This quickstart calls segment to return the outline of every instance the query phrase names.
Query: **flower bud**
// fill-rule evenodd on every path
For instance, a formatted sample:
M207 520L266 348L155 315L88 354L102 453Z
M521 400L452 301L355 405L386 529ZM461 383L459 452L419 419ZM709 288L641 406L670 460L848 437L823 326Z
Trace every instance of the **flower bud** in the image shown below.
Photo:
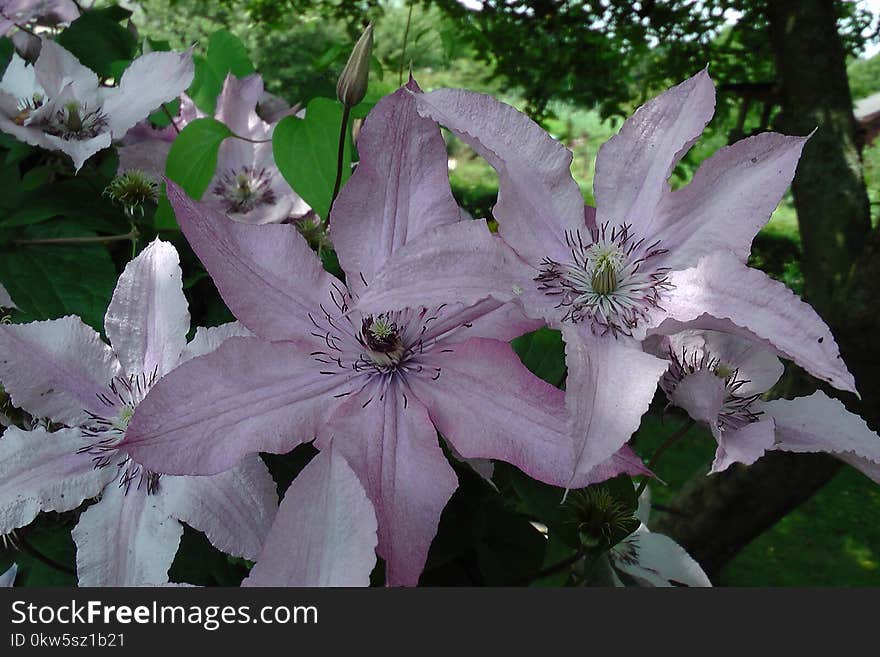
M352 108L363 100L367 90L370 67L373 36L373 28L371 22L365 30L355 45L345 67L340 75L337 85L337 98L346 108Z

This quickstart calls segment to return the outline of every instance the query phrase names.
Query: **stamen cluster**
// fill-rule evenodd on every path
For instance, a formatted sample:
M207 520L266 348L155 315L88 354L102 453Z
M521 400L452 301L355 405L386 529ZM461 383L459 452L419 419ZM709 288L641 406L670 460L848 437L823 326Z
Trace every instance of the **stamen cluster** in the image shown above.
M244 166L239 170L231 169L219 178L213 189L227 212L244 214L264 205L273 205L276 201L276 197L271 185L273 174L264 167L259 168Z

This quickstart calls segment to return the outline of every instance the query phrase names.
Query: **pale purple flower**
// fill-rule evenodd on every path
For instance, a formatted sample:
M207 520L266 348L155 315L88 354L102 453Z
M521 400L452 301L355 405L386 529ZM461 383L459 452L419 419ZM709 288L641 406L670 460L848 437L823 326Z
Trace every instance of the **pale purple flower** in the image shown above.
M271 140L275 124L266 123L257 113L257 105L263 95L263 80L257 73L240 79L230 74L226 79L221 93L217 100L215 118L228 126L233 133L253 141L234 138L226 139L220 146L215 174L201 200L223 212L236 221L249 224L277 223L306 215L311 209L289 186L275 165ZM172 126L156 132L142 124L132 129L119 150L120 170L137 169L158 177L164 174L166 160L176 133ZM180 114L174 121L179 130L191 121L204 116L184 94Z
M71 0L0 0L0 36L4 36L15 27L37 24L51 26L70 23L80 16L76 3Z
M193 80L194 68L191 52L152 52L138 58L125 70L117 87L102 87L95 73L81 64L73 55L53 41L44 38L39 56L32 67L15 53L0 83L0 129L26 143L52 150L60 150L70 156L77 171L95 153L110 146L112 140L122 138L129 129L162 104L180 95Z
M73 316L18 325L0 325L0 381L15 405L34 416L65 427L52 432L40 426L31 431L9 426L0 440L0 535L28 524L42 511L68 511L99 495L101 500L83 512L72 534L77 547L77 572L80 586L165 584L185 523L204 532L217 549L253 560L258 555L276 509L277 495L274 482L258 456L249 457L233 469L213 477L162 477L141 467L117 449L134 411L150 387L181 362L211 351L227 336L249 334L237 323L200 331L188 345L189 313L183 292L177 252L171 244L156 240L127 265L119 280L105 318L105 330L113 348L105 344L98 333Z
M389 255L417 236L463 221L448 184L445 147L437 125L415 114L413 95L404 88L379 103L365 122L360 141L361 164L333 206L332 235L348 286L326 272L297 229L289 225L253 226L232 222L208 204L194 202L171 182L167 190L182 230L214 280L228 307L258 338L231 338L213 353L185 364L156 386L136 412L122 445L136 460L157 471L184 474L220 472L236 464L243 455L260 451L283 453L314 437L322 450L331 441L357 475L374 506L378 520L378 554L385 559L389 584L417 584L443 508L458 482L438 443L437 430L464 458L493 458L508 461L539 480L560 484L570 480L571 471L562 392L530 374L506 341L541 324L524 319L515 307L487 299L475 304L431 304L410 310L365 314L354 310L353 302L381 272ZM642 474L645 468L630 451L622 451L579 479L578 486L625 471Z
M17 564L13 563L8 570L0 575L0 587L13 587L14 583L17 573Z
M489 296L499 301L518 300L526 314L563 330L568 368L567 394L577 471L584 471L608 457L630 438L650 402L668 363L641 350L640 342L649 333L678 331L683 325L721 329L766 340L778 353L840 389L854 390L854 381L841 360L829 329L813 310L780 283L745 265L752 239L768 219L792 178L805 138L764 133L719 150L699 168L688 186L671 192L667 181L673 168L699 136L714 111L714 87L705 70L640 107L598 152L594 187L597 209L584 208L581 192L570 174L571 153L526 116L489 96L450 89L414 96L418 112L448 127L494 166L499 175L499 196L494 211L505 246L476 224L444 226L399 250L358 302L360 310L392 309L451 300L471 303Z
M712 587L711 582L698 563L679 545L667 536L651 532L647 526L651 507L649 488L640 497L636 516L640 522L638 529L610 550L608 557L608 564L611 568L611 576L615 586L625 586L630 585L652 587L686 586L691 587Z
M242 586L294 586L298 587L369 586L371 572L376 564L377 522L373 507L356 475L343 457L332 447L321 452L299 473L286 492L257 561Z
M668 359L671 365L660 384L671 404L683 409L695 420L709 427L718 444L711 472L723 471L733 462L752 464L770 450L801 452L827 452L852 465L874 480L880 482L880 436L870 430L862 419L846 410L842 403L818 391L809 396L786 400L763 401L761 396L779 380L784 368L778 358L765 344L737 336L709 330L688 330L668 336L650 338L646 344L657 355Z
M2 284L0 284L0 308L7 308L12 309L17 308L10 296L8 292Z

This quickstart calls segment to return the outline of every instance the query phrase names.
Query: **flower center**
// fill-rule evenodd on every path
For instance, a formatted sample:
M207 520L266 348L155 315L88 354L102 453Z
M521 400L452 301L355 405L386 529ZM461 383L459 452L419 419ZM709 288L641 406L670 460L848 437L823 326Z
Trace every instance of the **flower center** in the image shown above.
M670 349L669 353L670 367L660 380L660 385L670 402L675 403L676 390L687 377L700 373L708 373L720 379L724 385L724 398L717 420L720 431L737 429L760 419L761 411L756 411L751 408L752 404L761 397L760 393L744 396L736 394L750 380L741 378L738 368L734 368L708 352L695 350L689 352L683 347L680 354Z
M359 336L369 358L382 370L392 370L398 366L406 354L406 350L397 325L387 315L381 314L377 316L369 316L363 319L361 332Z
M41 94L35 93L32 97L20 99L18 105L18 114L11 119L17 125L21 126L25 125L32 112L39 108L43 105L44 98Z
M590 321L593 332L631 335L632 331L651 309L657 308L663 291L670 288L667 277L668 269L654 266L651 260L667 251L659 248L659 241L645 246L644 239L634 239L629 224L611 229L606 224L591 232L589 243L585 242L580 231L568 232L565 237L571 253L571 259L563 264L546 258L536 279L539 289L549 296L559 297L558 307L567 308L562 321L578 322Z
M49 134L60 137L65 140L84 140L92 138L101 133L108 125L107 119L100 108L89 110L86 104L72 101L63 105L48 118L44 129Z
M220 201L228 213L247 213L262 205L272 205L277 201L271 186L272 174L264 167L259 168L243 166L239 171L230 170L220 178L213 188L213 192L220 197Z

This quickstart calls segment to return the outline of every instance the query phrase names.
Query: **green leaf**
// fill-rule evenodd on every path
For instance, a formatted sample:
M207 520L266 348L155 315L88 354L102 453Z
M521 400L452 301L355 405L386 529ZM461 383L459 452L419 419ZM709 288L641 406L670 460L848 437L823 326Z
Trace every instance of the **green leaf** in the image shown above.
M96 72L99 76L107 78L114 77L118 71L117 61L133 59L136 53L137 43L134 35L118 23L113 12L96 10L84 13L59 35L57 42L71 53L84 65Z
M153 225L156 231L169 230L179 230L179 226L177 222L173 209L168 200L164 190L159 199L157 208L153 218Z
M219 148L223 140L233 135L226 125L212 118L201 118L189 123L173 141L167 160L166 167L166 175L184 189L191 198L198 199L203 195L215 173Z
M195 77L189 93L198 108L209 114L214 115L216 101L227 75L231 73L237 77L243 77L254 73L255 69L248 56L246 48L236 36L225 30L218 30L209 37L208 48L206 57L195 57Z
M4 72L15 51L13 42L7 37L2 37L0 40L0 76Z
M558 387L564 380L566 371L564 345L560 331L542 328L537 331L522 336L513 340L511 344L525 366L532 372L549 383Z
M273 151L276 164L287 182L323 219L328 214L337 172L337 157L343 109L337 101L324 98L317 98L308 103L305 120L290 116L283 119L276 127L273 134ZM351 146L350 131L347 131L342 164L342 184L351 175Z
M70 314L77 315L99 332L102 328L104 315L114 289L117 277L115 266L106 248L99 244L73 244L69 245L17 245L0 253L0 281L6 288L20 310L16 317L21 322L56 318ZM61 237L85 237L94 235L80 226L65 220L57 223L27 227L24 238L35 239Z

